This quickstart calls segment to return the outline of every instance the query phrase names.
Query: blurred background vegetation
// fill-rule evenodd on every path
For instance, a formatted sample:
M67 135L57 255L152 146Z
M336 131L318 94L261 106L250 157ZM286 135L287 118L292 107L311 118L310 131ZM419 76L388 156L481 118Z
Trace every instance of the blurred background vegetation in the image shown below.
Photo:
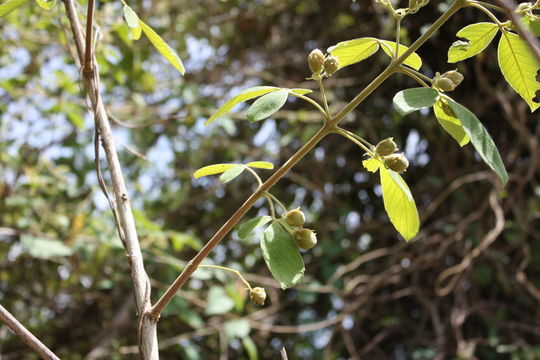
M163 315L158 326L162 359L276 359L283 345L292 359L540 359L540 220L539 147L540 121L501 78L494 45L481 55L456 65L466 78L453 96L477 114L498 146L511 179L504 191L470 145L461 149L438 125L432 112L421 112L402 118L391 109L391 100L396 91L417 85L403 75L394 75L344 121L343 126L374 143L391 135L413 163L405 177L415 197L422 221L421 233L408 245L398 236L385 214L377 178L362 168L363 151L335 136L329 136L271 191L290 207L301 206L319 237L318 247L304 254L307 275L299 286L282 292L267 271L258 245L260 233L240 241L235 231L220 244L206 262L240 269L253 286L265 286L270 297L263 308L250 303L240 281L223 273L200 269ZM245 120L245 106L207 127L203 123L231 93L256 84L312 88L317 84L304 80L309 76L306 57L315 46L324 49L340 41L366 36L393 39L394 23L370 1L276 0L226 0L134 1L129 4L177 51L186 64L187 76L181 77L145 40L130 41L119 1L98 1L97 22L100 28L97 51L104 99L115 122L114 131L130 190L154 299L170 284L193 255L246 199L256 184L246 175L224 187L214 178L192 179L193 170L212 163L266 160L279 166L319 128L322 118L304 103L290 102L272 119L252 124ZM63 359L136 359L136 320L128 264L105 200L97 185L93 149L93 124L80 93L78 70L69 53L74 51L61 2L48 12L29 2L0 22L0 302ZM383 54L342 70L325 82L334 113L379 73L389 61ZM461 11L419 51L427 75L456 68L446 62L446 52L461 26L488 19L472 8ZM414 40L451 2L435 0L403 23L404 44ZM38 359L4 326L0 326L0 359ZM250 217L268 212L262 200L249 212ZM445 270L464 261L464 266L451 277L442 278Z

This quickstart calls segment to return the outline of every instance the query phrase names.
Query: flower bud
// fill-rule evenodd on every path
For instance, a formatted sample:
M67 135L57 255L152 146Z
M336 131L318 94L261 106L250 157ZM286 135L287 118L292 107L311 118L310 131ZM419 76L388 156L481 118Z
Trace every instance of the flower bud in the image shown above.
M441 78L434 80L433 83L434 87L444 92L449 92L455 90L456 86L454 84L450 79L445 78Z
M445 78L451 80L452 82L456 87L460 85L464 78L464 76L456 70L446 71L442 76L442 78Z
M295 210L288 211L285 219L287 223L291 226L296 227L301 227L304 225L305 221L305 217L303 213L303 212L298 209L293 209Z
M433 86L438 89L445 92L452 91L462 82L464 78L463 75L456 70L453 70L446 72L442 75L437 72L433 80Z
M325 57L321 50L317 49L315 49L309 54L308 59L308 63L311 70L313 74L318 74L322 71L324 62L325 62Z
M264 288L259 287L255 287L250 289L249 294L250 299L256 304L263 306L266 298L266 293Z
M408 168L409 164L409 162L404 155L405 154L392 154L385 157L384 158L384 162L385 166L391 170L392 170L399 173L404 171Z
M293 238L295 243L297 247L303 250L308 250L315 246L317 242L316 234L312 230L303 228L295 229Z
M336 72L337 71L339 66L337 57L332 56L328 56L330 57L327 57L323 64L324 70L327 75L330 75Z
M375 151L378 155L382 156L386 156L391 154L398 150L396 143L394 142L392 137L383 140L379 142L376 146Z

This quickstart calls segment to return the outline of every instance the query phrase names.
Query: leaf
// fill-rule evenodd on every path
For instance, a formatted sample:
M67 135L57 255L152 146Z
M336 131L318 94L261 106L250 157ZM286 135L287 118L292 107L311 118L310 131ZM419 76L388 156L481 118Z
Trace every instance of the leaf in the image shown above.
M481 22L479 23L471 24L459 30L456 36L467 39L469 43L465 43L462 41L457 41L452 44L448 51L448 63L454 63L475 56L484 50L491 42L497 33L499 28L495 23Z
M261 97L255 101L247 111L247 118L250 122L259 121L265 119L273 114L279 110L285 103L289 94L289 90L282 89L277 91L269 93Z
M31 235L23 234L21 237L21 244L32 257L40 259L49 259L55 257L61 257L70 256L73 254L74 250L63 243L57 240L50 239Z
M422 65L422 60L419 55L415 52L408 56L403 63L403 64L408 66L416 70L420 69ZM396 43L392 41L377 39L381 43L386 44L386 46L381 46L383 50L388 56L392 56L395 52L396 47ZM409 48L399 43L398 54L397 58L402 55Z
M260 226L262 226L266 224L272 220L272 216L259 216L261 217L256 217L249 220L240 226L238 233L239 238L243 239L244 238L254 229Z
M246 351L247 355L248 353L249 360L258 360L258 353L256 345L253 340L249 337L246 337L242 339L243 346Z
M418 110L429 107L433 106L437 101L439 94L435 89L429 88L413 88L411 89L407 89L399 92L394 96L393 101L394 107L399 114L403 116Z
M211 315L222 314L227 312L233 309L234 305L234 301L227 295L222 287L214 286L209 289L207 296L207 306L205 310L205 315Z
M471 142L484 161L491 169L495 171L503 183L506 184L508 180L508 175L500 155L492 139L485 128L475 115L470 110L446 96L445 98L461 123Z
M140 27L139 22L139 18L137 14L127 5L123 6L124 18L126 22L130 28L136 28Z
M291 89L289 90L290 92L298 94L303 95L310 93L314 92L313 91L308 89L294 88L296 89Z
M210 117L205 123L207 125L219 118L230 111L236 104L255 98L274 91L281 90L277 87L265 86L258 86L256 87L249 88L241 92L229 100L218 109L215 114Z
M156 33L153 29L143 22L144 21L139 20L139 24L143 31L150 41L162 56L164 56L183 76L185 73L185 69L183 64L181 60L173 49Z
M224 183L226 183L232 180L238 176L245 170L245 166L243 165L234 165L234 166L226 170L220 177L220 181Z
M255 161L247 164L246 165L253 168L267 169L271 170L275 167L274 166L272 163L263 161Z
M414 200L407 185L400 175L382 166L380 168L380 176L385 209L392 223L396 229L404 238L407 241L411 239L418 233L420 222L418 214Z
M540 36L540 18L536 16L532 17L533 16L526 16L520 19L527 29L537 36Z
M209 165L197 170L193 175L195 178L199 178L205 176L217 174L222 173L239 164L216 164L212 165Z
M378 160L372 157L368 158L370 159L364 160L362 162L363 166L370 172L375 173L379 168L381 164Z
M261 242L261 246L263 257L269 269L273 276L283 289L291 287L300 281L304 274L305 269L303 261L298 249L294 243L292 237L278 222L274 222L265 230Z
M238 319L236 320L231 320L224 323L224 330L226 335L230 338L243 338L248 336L251 330L249 323L246 319Z
M1 18L7 15L21 6L29 0L11 0L0 4L0 18Z
M130 30L131 39L136 40L140 39L142 31L142 29L139 25L139 27L133 28L129 28Z
M445 131L453 137L458 143L462 147L469 143L470 139L463 128L460 120L456 116L454 112L443 98L440 98L437 102L433 107L436 118Z
M360 38L347 41L341 42L327 49L327 52L338 59L338 65L340 69L346 66L351 65L366 59L375 53L379 48L379 44L377 40L378 39L366 37L367 38Z
M50 10L51 9L55 6L56 2L56 0L45 1L43 0L35 0L38 5L42 8L46 10Z
M502 35L498 47L498 61L502 72L506 80L511 86L529 105L532 113L540 106L540 103L534 101L537 91L540 90L540 82L536 81L536 76L540 68L540 64L536 59L525 42L516 34L506 31L502 31Z

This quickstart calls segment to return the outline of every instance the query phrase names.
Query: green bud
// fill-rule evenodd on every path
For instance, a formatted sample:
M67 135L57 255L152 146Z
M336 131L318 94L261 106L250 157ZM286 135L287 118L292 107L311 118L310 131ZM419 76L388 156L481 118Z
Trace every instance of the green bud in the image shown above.
M299 210L299 208L287 212L285 220L286 220L287 224L294 227L301 227L304 225L305 221L305 217L302 211Z
M304 228L296 228L294 232L293 238L295 243L300 249L304 250L308 250L315 246L317 242L316 234L312 230Z
M313 74L318 74L322 71L324 62L325 62L325 57L321 50L317 49L315 49L309 54L308 59L308 63L311 70Z
M325 59L323 66L324 70L327 75L330 75L334 73L338 70L339 65L338 64L338 60L336 57L330 56Z
M250 299L256 304L263 306L266 298L266 293L264 288L259 287L255 287L250 289L249 294Z
M385 157L384 158L384 163L386 167L398 173L403 172L408 168L409 164L409 162L404 155L405 154L392 154Z
M456 70L446 71L442 76L442 78L445 78L451 80L452 82L456 87L460 85L464 78L464 77L461 73Z
M379 142L376 146L375 151L378 155L382 156L386 156L391 154L398 150L396 143L394 142L392 137L383 140Z

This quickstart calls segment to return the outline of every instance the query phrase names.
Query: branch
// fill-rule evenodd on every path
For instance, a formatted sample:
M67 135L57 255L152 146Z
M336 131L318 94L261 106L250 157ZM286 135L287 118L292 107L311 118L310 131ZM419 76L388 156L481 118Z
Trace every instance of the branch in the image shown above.
M95 56L89 52L83 53L84 36L73 0L63 0L77 50L78 60L84 67L85 57L91 55L91 67L89 72L85 72L83 77L93 109L96 126L100 136L109 167L114 197L113 206L113 213L118 214L117 224L121 238L126 250L131 269L131 276L134 288L136 306L140 321L138 330L140 355L143 360L155 360L159 359L157 343L156 321L144 316L150 306L150 285L144 267L142 255L136 231L135 224L126 187L106 110L100 96L99 85L99 74L96 70Z
M61 360L50 350L38 339L27 329L10 313L0 304L0 318L16 335L20 337L22 341L37 353L45 360Z

